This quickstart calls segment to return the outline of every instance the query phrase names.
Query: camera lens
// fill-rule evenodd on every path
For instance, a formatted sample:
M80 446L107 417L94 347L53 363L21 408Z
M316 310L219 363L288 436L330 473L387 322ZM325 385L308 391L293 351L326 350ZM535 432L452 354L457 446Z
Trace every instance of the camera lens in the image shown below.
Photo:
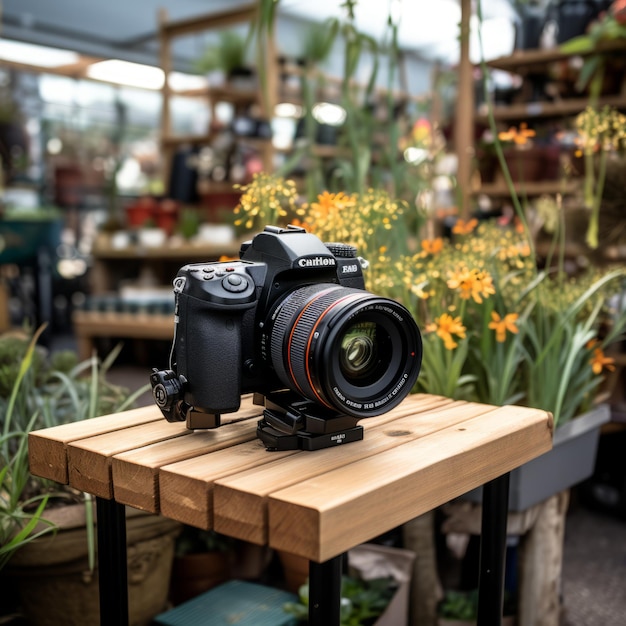
M271 363L283 384L302 395L328 408L361 418L381 414L396 406L410 391L417 378L421 362L422 346L418 328L407 309L395 301L376 296L366 291L329 284L317 284L299 288L287 295L269 316L270 353Z

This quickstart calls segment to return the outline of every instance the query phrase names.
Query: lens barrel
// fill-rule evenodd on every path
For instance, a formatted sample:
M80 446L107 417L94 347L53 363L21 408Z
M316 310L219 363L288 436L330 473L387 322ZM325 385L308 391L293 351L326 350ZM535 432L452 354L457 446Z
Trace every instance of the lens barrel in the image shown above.
M395 301L377 296L360 289L348 288L333 284L316 284L298 288L284 297L269 319L269 342L271 363L282 383L299 394L333 410L360 418L378 415L388 411L404 399L414 385L420 370L422 351L421 337L417 326L407 309Z

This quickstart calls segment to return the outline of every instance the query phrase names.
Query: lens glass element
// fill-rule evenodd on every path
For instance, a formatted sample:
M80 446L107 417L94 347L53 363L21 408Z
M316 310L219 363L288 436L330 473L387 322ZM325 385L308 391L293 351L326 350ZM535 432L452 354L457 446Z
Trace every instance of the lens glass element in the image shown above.
M381 364L379 352L387 352L385 339L389 339L385 332L377 326L376 322L363 322L351 325L342 337L339 358L341 371L346 380L355 385L360 386L371 384L372 379L376 379L380 376L377 372Z

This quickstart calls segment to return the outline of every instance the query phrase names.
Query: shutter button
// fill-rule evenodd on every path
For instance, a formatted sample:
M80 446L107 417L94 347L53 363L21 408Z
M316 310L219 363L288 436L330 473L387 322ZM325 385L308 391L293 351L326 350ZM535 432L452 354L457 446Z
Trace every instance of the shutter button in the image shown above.
M225 278L223 279L222 284L227 291L235 293L238 293L246 290L248 286L248 281L240 275L236 274L230 274Z

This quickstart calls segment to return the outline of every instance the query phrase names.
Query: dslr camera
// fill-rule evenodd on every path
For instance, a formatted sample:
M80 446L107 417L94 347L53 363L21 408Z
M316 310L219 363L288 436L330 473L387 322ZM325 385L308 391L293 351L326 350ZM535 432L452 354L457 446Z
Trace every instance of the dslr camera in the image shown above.
M238 411L242 393L255 393L255 402L265 407L256 432L269 450L316 449L363 439L363 430L358 420L387 412L401 402L411 390L419 374L422 354L421 334L409 311L397 302L366 292L362 273L367 263L358 257L355 247L342 243L323 243L319 238L294 225L284 228L269 226L241 247L239 260L184 265L173 281L175 300L175 332L168 370L152 370L151 383L155 401L168 421L186 421L189 429L219 427L221 414Z

